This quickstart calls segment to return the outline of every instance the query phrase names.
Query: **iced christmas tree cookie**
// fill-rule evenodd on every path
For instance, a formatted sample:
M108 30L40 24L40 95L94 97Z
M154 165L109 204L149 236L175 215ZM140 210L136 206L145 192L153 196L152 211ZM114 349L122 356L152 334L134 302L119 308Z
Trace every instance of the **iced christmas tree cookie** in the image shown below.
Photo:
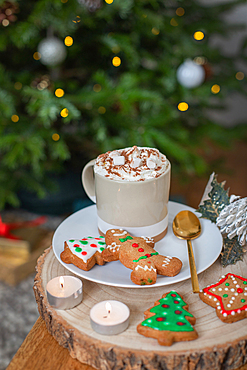
M200 291L199 296L202 301L215 308L217 315L223 322L228 323L232 323L238 321L247 317L247 279L232 273L228 273L220 278L218 282L213 284L206 287Z
M137 332L145 336L157 339L160 345L171 346L173 342L194 340L199 336L193 326L196 320L194 316L188 311L188 305L176 291L171 291L168 293L164 294L160 300L156 301L153 307L144 312L145 320L138 324L137 328Z
M86 271L90 270L95 264L102 265L104 264L104 259L103 261L102 253L106 246L104 237L95 238L91 237L87 237L82 239L71 239L64 242L64 250L60 256L63 262L68 264L72 263L79 268Z

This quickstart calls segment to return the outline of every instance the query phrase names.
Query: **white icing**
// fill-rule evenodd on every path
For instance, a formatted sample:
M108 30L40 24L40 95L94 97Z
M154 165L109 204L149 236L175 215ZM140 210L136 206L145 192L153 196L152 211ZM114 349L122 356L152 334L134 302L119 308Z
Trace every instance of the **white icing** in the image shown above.
M135 267L136 272L138 269L143 269L145 271L152 271L152 270L156 272L156 269L152 266L149 267L148 265L143 266L145 267L138 265Z
M103 252L102 248L106 249L105 239L103 238L97 238L97 239L90 237L86 238L80 239L71 239L67 241L66 242L71 252L79 258L83 260L85 264L89 258L90 259L97 251L101 253ZM79 252L76 251L76 247L74 247L74 245L78 245L78 247L82 250ZM89 245L93 244L97 246L98 247L92 247ZM85 243L87 240L88 244L82 244L83 240ZM86 255L82 254L82 252L86 252ZM103 244L98 244L100 243L105 243Z
M114 233L113 236L123 236L127 234L127 231L123 231L122 233ZM114 230L113 232L115 232Z
M107 245L107 249L109 249L114 252L119 250L121 246L122 245L117 245L116 242L114 242L110 245Z

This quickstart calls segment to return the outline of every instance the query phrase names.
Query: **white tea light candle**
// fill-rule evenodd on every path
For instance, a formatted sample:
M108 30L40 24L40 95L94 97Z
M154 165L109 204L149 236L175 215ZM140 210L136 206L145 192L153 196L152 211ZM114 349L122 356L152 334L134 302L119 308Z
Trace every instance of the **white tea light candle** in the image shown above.
M49 281L46 286L47 298L50 305L57 309L64 309L62 310L70 309L76 306L81 303L83 294L82 289L82 281L76 277L70 276L59 276L61 277L56 277Z
M129 321L130 311L126 305L121 302L113 300L103 301L98 303L91 309L90 314L90 320L93 330L100 334L107 335L115 335L120 333L127 329L129 325Z

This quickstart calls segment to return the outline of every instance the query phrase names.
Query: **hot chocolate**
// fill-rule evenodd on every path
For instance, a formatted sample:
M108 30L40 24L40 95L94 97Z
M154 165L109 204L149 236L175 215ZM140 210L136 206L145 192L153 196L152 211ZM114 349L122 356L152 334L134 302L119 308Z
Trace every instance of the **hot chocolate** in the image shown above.
M161 176L167 169L169 165L169 162L164 154L160 153L157 149L144 147L133 146L133 147L111 151L105 153L98 156L95 163L94 168L95 173L113 180L128 181L144 181Z

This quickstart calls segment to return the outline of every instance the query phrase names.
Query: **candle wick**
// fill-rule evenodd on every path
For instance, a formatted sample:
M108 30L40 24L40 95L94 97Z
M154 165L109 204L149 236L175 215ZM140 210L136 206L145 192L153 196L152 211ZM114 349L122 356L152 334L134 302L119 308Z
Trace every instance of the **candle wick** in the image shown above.
M61 288L65 287L64 286L62 282L61 284Z
M108 318L108 317L110 314L110 310L108 310L107 313L108 314L102 317L104 318Z

